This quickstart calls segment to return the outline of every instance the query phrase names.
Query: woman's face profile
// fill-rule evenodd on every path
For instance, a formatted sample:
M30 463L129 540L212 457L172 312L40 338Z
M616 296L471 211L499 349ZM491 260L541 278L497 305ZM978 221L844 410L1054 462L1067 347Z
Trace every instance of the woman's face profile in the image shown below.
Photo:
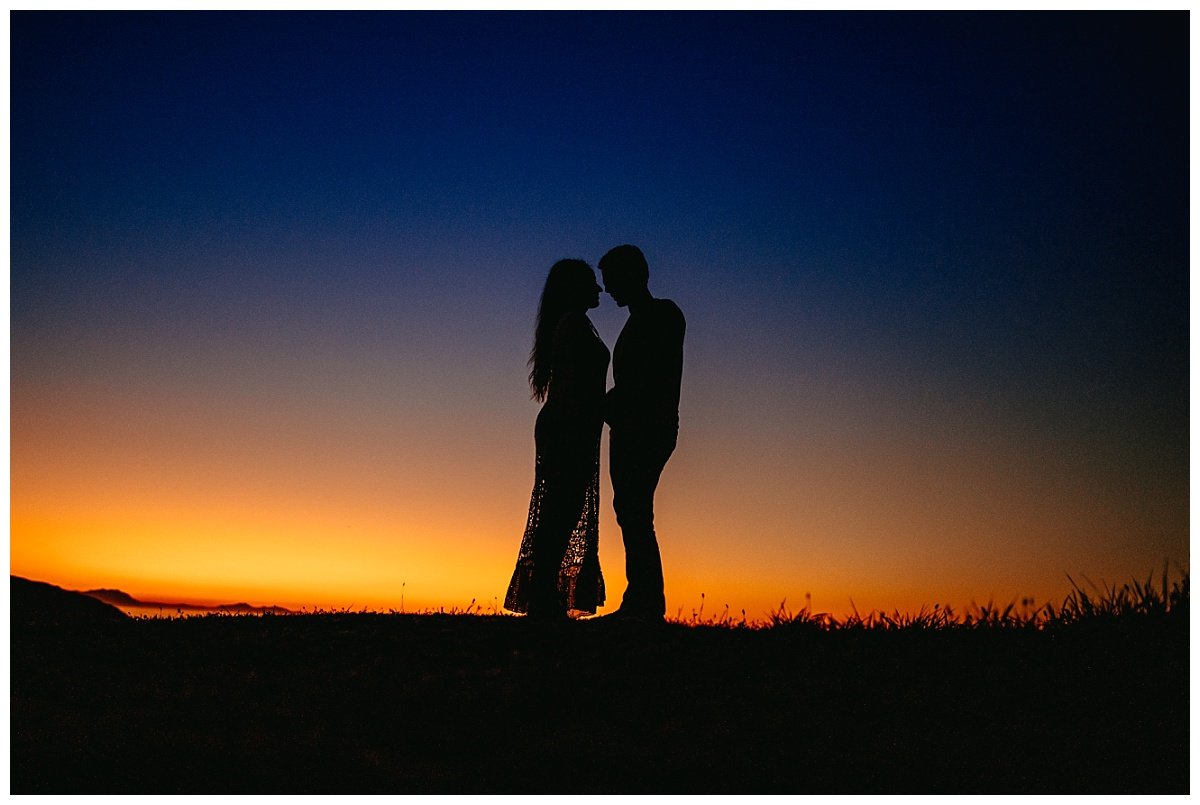
M596 281L593 273L588 279L588 285L587 296L589 309L593 309L598 307L600 302L601 287Z
M585 309L593 309L599 306L601 290L596 278L595 272L591 270L582 270L572 275L569 294L574 304L578 304Z

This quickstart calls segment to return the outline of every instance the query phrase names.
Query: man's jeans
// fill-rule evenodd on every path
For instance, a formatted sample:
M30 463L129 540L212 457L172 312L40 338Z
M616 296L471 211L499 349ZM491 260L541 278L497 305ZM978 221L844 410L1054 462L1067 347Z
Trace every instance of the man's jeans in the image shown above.
M620 608L625 613L662 617L665 613L664 585L661 558L653 524L653 497L661 474L677 443L678 427L648 430L643 429L622 431L614 429L610 431L610 472L613 489L613 505L617 521L622 530L626 559L627 587Z

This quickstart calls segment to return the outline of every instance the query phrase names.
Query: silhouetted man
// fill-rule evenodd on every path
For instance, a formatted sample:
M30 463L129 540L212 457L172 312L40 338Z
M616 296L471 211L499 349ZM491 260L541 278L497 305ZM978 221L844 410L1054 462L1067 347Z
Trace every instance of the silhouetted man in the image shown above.
M599 262L605 289L618 306L629 309L629 316L615 344L612 361L614 384L605 401L605 419L610 427L610 471L613 488L613 505L623 538L626 555L627 588L619 609L609 617L663 618L665 611L664 585L660 553L653 525L653 498L661 473L676 446L685 325L683 313L672 300L654 298L648 290L648 266L642 253L636 246L624 245L610 250Z

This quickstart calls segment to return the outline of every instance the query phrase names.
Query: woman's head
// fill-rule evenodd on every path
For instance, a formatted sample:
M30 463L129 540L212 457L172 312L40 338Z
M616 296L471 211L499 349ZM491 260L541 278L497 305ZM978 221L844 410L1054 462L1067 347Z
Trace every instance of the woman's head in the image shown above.
M556 262L551 268L545 283L539 307L540 312L552 311L560 315L567 312L582 312L598 306L601 289L597 282L594 270L585 261L576 259L564 259Z
M534 342L529 361L531 369L529 379L534 399L544 400L550 381L550 360L553 336L563 316L573 313L583 313L599 305L600 289L593 270L585 261L576 259L562 259L552 266L545 282L538 309Z

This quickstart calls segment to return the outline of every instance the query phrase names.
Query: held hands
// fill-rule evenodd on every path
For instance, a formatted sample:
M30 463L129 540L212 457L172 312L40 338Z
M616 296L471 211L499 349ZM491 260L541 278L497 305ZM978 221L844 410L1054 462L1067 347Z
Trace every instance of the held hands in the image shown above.
M619 424L621 417L620 395L615 387L607 391L604 399L603 412L603 416L604 420L611 428Z

